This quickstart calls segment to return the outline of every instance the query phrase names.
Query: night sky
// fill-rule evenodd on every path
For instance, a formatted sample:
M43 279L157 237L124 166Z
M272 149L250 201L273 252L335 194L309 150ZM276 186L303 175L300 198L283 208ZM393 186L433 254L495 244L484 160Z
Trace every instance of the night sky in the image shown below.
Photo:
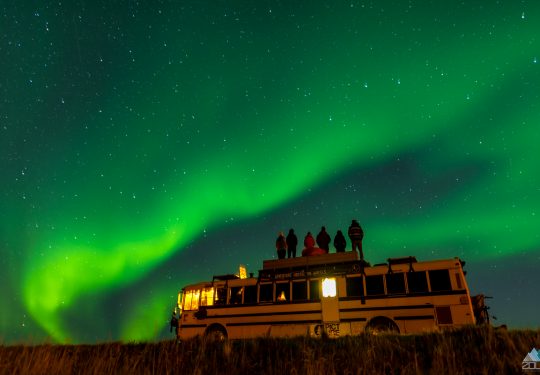
M390 257L414 255L420 260L459 257L465 260L470 292L490 295L491 312L503 323L515 327L539 327L540 217L540 2L536 1L356 1L349 2L293 1L99 1L33 2L6 0L0 2L0 342L87 342L170 338L167 323L179 289L186 284L211 279L214 274L234 273L241 262L256 274L265 259L276 257L274 244L277 233L294 227L301 241L308 230L316 234L324 224L333 237L338 229L346 230L352 218L358 219L365 230L364 250L368 261L379 263Z

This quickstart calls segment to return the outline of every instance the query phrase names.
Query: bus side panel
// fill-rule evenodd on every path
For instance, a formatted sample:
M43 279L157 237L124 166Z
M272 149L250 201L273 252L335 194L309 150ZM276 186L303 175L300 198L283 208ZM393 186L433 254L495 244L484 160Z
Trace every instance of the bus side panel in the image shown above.
M351 322L350 325L350 334L353 335L357 335L361 334L365 332L365 328L366 324L365 322L359 322Z
M219 324L226 328L228 337L232 339L243 338L251 338L271 335L272 336L288 336L303 335L307 334L311 322L319 324L322 320L321 307L319 302L314 302L308 301L304 303L273 303L261 305L244 306L240 305L217 307L215 306L207 308L207 314L204 319L198 320L190 316L185 319L188 324L198 324L205 323L206 325Z
M183 340L187 339L192 338L198 335L203 335L207 326L206 322L203 322L195 318L195 311L183 311L178 322L179 324L177 338Z
M470 305L466 304L461 304L459 305L454 305L450 306L453 320L453 324L456 325L474 324L474 318L472 315Z
M192 338L198 335L202 335L205 331L206 325L200 326L194 326L186 325L184 326L180 326L178 330L177 338L181 340L184 340Z
M397 322L401 333L421 333L426 332L433 331L437 329L434 319L427 319L412 320L404 320Z
M270 325L270 335L273 337L287 337L302 336L308 334L310 330L310 326L306 324L279 324L275 325Z
M265 336L269 335L270 327L267 325L261 325L243 326L239 326L229 325L226 327L228 334L229 339L247 339Z

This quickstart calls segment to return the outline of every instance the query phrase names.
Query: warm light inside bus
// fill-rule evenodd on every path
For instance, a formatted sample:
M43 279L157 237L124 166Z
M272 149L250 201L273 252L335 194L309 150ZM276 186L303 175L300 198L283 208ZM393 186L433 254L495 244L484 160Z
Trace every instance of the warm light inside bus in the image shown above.
M176 306L175 311L176 309L177 308L179 313L180 312L182 311L182 305L183 291L181 291L178 295L177 303L177 307ZM174 312L176 313L176 311Z
M245 265L241 264L240 266L239 264L239 278L242 279L246 279L247 277L247 269Z
M186 290L184 296L184 310L197 310L199 305L199 301L200 291L198 290Z
M322 291L323 297L335 297L336 295L336 279L334 278L324 278L322 282Z
M213 297L214 293L214 289L215 288L212 287L208 288L204 288L202 289L200 305L203 306L212 306L214 301Z

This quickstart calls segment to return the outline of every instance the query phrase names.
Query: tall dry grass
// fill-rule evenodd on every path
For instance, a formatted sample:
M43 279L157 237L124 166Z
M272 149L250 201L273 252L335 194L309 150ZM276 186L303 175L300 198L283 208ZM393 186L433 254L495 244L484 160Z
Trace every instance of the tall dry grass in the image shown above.
M540 348L540 330L496 330L490 327L469 327L440 333L429 333L418 335L364 335L334 339L316 339L305 337L286 339L262 338L250 340L229 341L223 344L207 342L201 337L178 344L174 341L154 343L112 343L93 345L72 345L0 346L0 374L216 374L449 374L504 374L521 373L521 361L533 347Z

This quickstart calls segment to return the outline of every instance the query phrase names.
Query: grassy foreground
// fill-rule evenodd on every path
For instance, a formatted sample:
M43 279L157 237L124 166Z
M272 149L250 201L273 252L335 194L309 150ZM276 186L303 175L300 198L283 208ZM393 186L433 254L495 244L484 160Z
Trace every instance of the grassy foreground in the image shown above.
M290 339L279 339L265 338L227 342L223 344L206 342L199 338L178 344L174 341L154 343L109 343L93 345L74 345L0 346L0 374L229 374L421 374L425 373L442 374L452 373L473 374L504 374L521 373L521 361L533 347L540 348L540 330L498 330L488 327L470 327L446 332L415 335L364 335L331 340L302 337Z

